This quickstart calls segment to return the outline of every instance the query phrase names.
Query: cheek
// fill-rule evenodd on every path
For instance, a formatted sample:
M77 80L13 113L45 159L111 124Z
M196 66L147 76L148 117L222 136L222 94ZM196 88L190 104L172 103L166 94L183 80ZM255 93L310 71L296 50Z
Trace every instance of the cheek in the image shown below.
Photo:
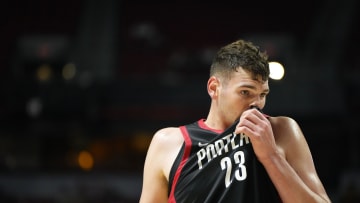
M229 94L223 97L223 99L222 104L226 106L226 108L229 108L229 112L230 111L234 113L237 114L243 111L248 105L247 106L247 101L243 99L240 95L236 94Z

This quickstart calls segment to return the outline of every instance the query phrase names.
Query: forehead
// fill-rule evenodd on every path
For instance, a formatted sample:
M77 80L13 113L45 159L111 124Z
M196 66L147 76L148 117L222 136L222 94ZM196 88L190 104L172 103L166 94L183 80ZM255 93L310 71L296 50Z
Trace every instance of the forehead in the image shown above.
M258 76L253 75L251 72L243 70L242 68L239 68L238 71L234 72L233 73L228 81L229 84L241 87L242 86L251 86L262 89L269 89L268 80L264 81L263 81L261 76L258 75Z

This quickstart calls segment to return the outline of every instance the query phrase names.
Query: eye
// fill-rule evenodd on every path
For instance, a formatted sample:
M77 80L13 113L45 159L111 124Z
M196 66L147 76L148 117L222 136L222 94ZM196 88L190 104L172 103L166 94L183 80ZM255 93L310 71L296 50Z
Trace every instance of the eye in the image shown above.
M265 98L267 95L267 93L264 93L260 94L261 99L262 98Z
M240 93L242 95L248 96L250 93L248 90L241 90Z

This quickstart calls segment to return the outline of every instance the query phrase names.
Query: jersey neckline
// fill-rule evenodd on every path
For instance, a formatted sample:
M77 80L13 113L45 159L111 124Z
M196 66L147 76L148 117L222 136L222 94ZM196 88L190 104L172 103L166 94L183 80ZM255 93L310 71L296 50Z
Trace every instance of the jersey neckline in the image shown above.
M205 124L205 119L200 119L198 122L199 127L203 129L207 130L217 133L221 134L220 133L224 132L224 130L220 130L212 128Z

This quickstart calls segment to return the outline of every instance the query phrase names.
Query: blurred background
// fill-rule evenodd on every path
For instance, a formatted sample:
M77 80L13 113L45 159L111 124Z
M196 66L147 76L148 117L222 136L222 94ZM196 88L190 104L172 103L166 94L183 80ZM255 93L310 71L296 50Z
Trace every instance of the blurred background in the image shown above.
M206 117L210 102L206 89L209 68L213 55L221 46L240 38L251 40L268 52L271 61L278 61L285 66L285 74L282 80L270 80L271 91L265 111L269 115L286 115L295 118L302 128L311 149L318 173L333 202L346 203L359 202L360 177L359 173L360 97L360 63L359 59L360 31L360 6L358 0L280 1L244 1L198 2L187 0L166 2L138 0L127 1L115 0L67 0L57 1L35 0L29 1L13 0L0 3L0 120L0 202L5 203L114 202L129 203L138 202L141 190L142 170L147 149L153 134L160 128L185 124Z

